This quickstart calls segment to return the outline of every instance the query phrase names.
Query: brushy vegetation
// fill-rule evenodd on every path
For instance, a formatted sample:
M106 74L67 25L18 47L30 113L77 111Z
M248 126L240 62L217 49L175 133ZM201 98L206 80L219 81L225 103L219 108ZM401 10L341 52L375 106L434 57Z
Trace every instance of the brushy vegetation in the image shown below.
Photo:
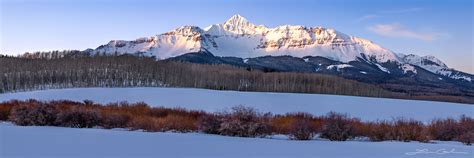
M373 141L383 141L387 140L428 142L432 140L459 141L470 146L474 141L474 119L463 115L458 119L438 119L426 124L415 120L399 118L387 121L364 122L359 119L350 117L349 115L331 112L323 116L316 116L306 113L290 113L282 115L274 115L270 113L262 113L253 108L242 106L237 106L226 112L212 113L175 108L151 107L144 103L135 103L131 104L126 102L112 103L105 105L98 104L87 100L83 102L65 101L50 101L46 102L33 100L20 101L15 100L0 103L0 120L9 121L21 126L57 126L77 128L87 128L100 127L109 129L114 128L126 128L132 130L142 130L152 132L168 131L183 132L202 132L212 134L243 137L263 137L274 134L287 134L291 140L311 140L318 134L323 138L333 141L343 141L359 137L366 137Z
M353 121L354 122L360 122L359 120L355 119L351 119L348 115L331 112L324 119L324 124L323 129L321 133L321 138L326 138L332 141L344 141L348 139L353 138L355 135L355 129Z
M208 132L213 134L217 134L230 136L249 137L262 137L272 134L271 127L269 123L270 118L270 114L262 114L256 111L255 109L242 106L235 106L230 112L217 114L218 115L210 115L205 118L200 120L199 125L200 129L204 132Z

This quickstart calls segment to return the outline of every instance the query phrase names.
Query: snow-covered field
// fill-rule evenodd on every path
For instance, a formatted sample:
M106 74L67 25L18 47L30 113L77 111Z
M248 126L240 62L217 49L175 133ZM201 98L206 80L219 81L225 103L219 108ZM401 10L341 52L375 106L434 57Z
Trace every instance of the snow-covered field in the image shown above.
M78 88L74 89L63 89L25 92L0 94L0 101L4 101L12 99L29 99L31 98L44 100L59 99L66 99L80 101L87 99L102 103L117 102L121 101L136 102L142 101L154 106L177 107L183 107L189 109L205 110L210 112L227 110L231 107L238 105L252 106L263 112L283 113L292 112L306 112L318 115L322 115L332 111L346 113L364 120L390 119L398 117L403 117L416 119L422 121L429 121L435 118L458 117L463 114L474 118L474 105L466 104L440 102L374 98L330 95L312 94L280 93L251 92L222 91L188 88Z
M402 142L366 142L358 141L334 142L322 140L302 141L289 141L282 137L274 138L247 138L231 137L193 133L155 133L94 129L81 129L54 127L38 127L32 126L26 127L16 126L5 123L0 123L0 157L5 158L21 157L26 158L68 158L75 157L86 158L103 157L118 158L124 157L143 158L160 157L179 158L183 157L232 158L315 158L321 157L326 158L405 158L440 158L444 157L461 158L473 158L474 147L463 145L457 142L439 142L432 144L413 142L406 143ZM416 153L417 149L427 151Z
M0 123L0 158L23 157L43 157L47 158L80 157L111 157L115 158L126 157L140 158L145 157L238 157L305 158L330 157L398 158L402 157L413 158L423 157L430 158L437 157L472 158L474 151L472 146L465 146L458 142L437 142L433 144L414 142L375 142L357 141L335 142L323 140L299 141L290 141L284 136L275 136L268 138L248 138L230 137L197 133L153 133L134 131L91 129L80 129L56 127L29 127L15 126L8 123ZM366 120L389 119L399 117L412 118L423 121L428 121L435 118L457 117L463 114L474 117L474 105L453 103L373 98L329 95L311 94L277 93L222 91L187 88L76 88L0 94L0 101L5 101L13 99L29 99L52 100L65 99L79 101L87 99L100 103L118 102L122 101L135 102L143 101L153 106L178 107L201 110L212 112L226 110L233 106L240 105L252 106L264 112L282 113L293 112L306 112L318 115L322 115L332 111L347 113L353 116Z

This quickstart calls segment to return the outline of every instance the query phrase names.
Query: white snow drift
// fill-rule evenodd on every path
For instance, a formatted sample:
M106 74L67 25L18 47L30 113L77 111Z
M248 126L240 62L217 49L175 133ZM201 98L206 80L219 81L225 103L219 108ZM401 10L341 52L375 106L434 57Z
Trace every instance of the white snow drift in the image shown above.
M201 134L197 133L154 133L95 129L81 129L54 127L39 127L31 126L27 127L15 126L8 124L0 123L0 158L11 158L17 157L26 158L101 158L105 157L116 158L150 158L154 157L181 158L195 157L202 158L296 158L404 158L440 158L444 157L457 158L472 158L474 147L462 145L458 142L438 142L434 144L411 142L364 142L358 141L334 142L322 140L302 141L293 141L287 140L283 137L273 138L243 138Z

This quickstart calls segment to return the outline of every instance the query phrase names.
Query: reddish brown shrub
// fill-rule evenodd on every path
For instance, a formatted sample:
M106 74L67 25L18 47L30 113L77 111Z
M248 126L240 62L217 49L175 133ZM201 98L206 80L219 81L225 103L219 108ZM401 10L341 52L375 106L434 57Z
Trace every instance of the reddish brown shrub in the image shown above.
M143 130L151 132L156 132L161 131L161 127L158 126L158 123L157 118L150 117L146 116L138 116L136 117L132 117L130 121L128 122L127 127L128 127L132 130Z
M472 145L472 144L474 141L474 119L463 115L463 116L460 117L459 122L458 124L461 135L457 136L457 137L455 140L462 142L467 145Z
M161 131L169 131L188 132L195 131L198 129L197 124L197 120L191 116L170 115L169 115L168 116L161 118L159 118L157 122L159 127L161 128Z
M130 104L126 102L114 103L103 106L99 104L95 104L91 101L77 102L64 100L44 102L33 100L26 101L12 101L0 103L0 120L7 118L18 125L55 125L69 127L88 128L101 125L105 128L129 128L133 130L142 129L146 131L172 131L187 132L199 130L206 133L245 137L259 137L274 133L289 135L291 139L304 140L309 140L317 133L321 132L321 137L336 141L342 141L359 136L369 137L373 141L393 140L406 141L420 141L425 142L432 139L460 141L468 145L472 144L474 136L474 119L463 115L458 119L437 119L426 125L418 121L403 119L396 119L392 121L362 122L358 119L350 118L346 114L331 113L322 117L315 117L306 113L295 113L280 115L263 114L252 108L242 106L234 107L231 112L225 113L210 114L200 111L190 111L179 108L150 107L144 103L138 103Z
M223 135L233 136L246 137L262 137L271 134L271 127L269 124L269 120L268 115L264 115L257 112L254 108L241 106L233 107L231 114L227 114L226 113L220 126L219 133Z
M198 123L199 130L205 133L212 134L219 134L220 124L221 126L222 120L223 119L220 115L212 114L207 114L209 115L205 115L199 118Z
M293 123L295 119L294 117L290 117L286 115L277 115L270 120L270 124L275 133L285 134L289 134L291 130L292 127L291 126Z
M11 114L9 116L9 120L13 122L18 125L23 126L37 125L38 126L55 125L55 121L57 116L58 111L55 106L33 100L29 100L28 102L22 103L18 106L14 106L11 110Z
M171 108L157 107L151 108L146 104L142 102L131 104L127 102L121 102L119 103L114 103L108 104L102 108L102 112L105 116L104 120L107 120L107 114L112 113L129 116L128 121L123 118L118 120L121 124L125 123L127 127L135 130L142 129L148 131L177 131L184 132L193 131L197 130L197 121L199 117L204 114L204 112L198 111L189 111L184 109L178 108Z
M104 112L100 115L102 116L102 120L100 125L105 128L109 129L114 128L126 128L127 126L127 124L130 119L130 118L128 115L120 113Z
M11 111L14 106L18 106L20 103L20 101L16 100L11 100L11 101L0 103L0 119L1 121L5 121L8 120L9 114L10 116Z
M333 112L331 112L325 117L325 121L323 129L321 133L321 138L326 138L332 141L344 141L348 139L353 138L355 135L355 131L350 119L347 114L341 114Z
M354 128L354 136L357 137L369 137L369 136L371 129L371 122L363 122L358 119L355 119L353 118L351 123Z
M69 110L61 111L58 115L56 122L58 125L66 127L81 128L91 128L95 126L99 126L102 118L101 119L100 113L96 110L98 109L88 109L84 107L73 107L73 108Z
M449 141L454 139L458 136L462 134L461 128L457 122L457 121L451 118L450 118L443 120L439 119L432 121L430 125L428 127L429 134L431 135L433 139L445 141Z
M474 132L474 119L466 116L464 115L460 117L458 124L459 128L461 133L472 132Z
M384 121L380 121L375 123L371 123L367 126L370 128L368 135L369 139L373 141L378 141L393 140L394 138L394 134L393 127L394 129L392 122Z
M306 113L300 112L298 113L291 113L283 115L277 115L271 118L270 122L271 126L275 133L285 134L289 134L294 131L295 125L295 121L300 120L308 120L312 127L315 132L320 132L320 131L322 127L322 119L320 118L314 117L313 115Z
M466 145L472 145L472 144L474 141L474 132L472 131L468 131L470 132L467 132L457 137L456 140L457 140L465 144Z
M8 120L8 117L10 113L13 106L9 105L0 105L0 121L4 121Z
M311 120L312 119L299 118L292 122L290 133L289 132L290 139L297 140L310 140L315 136L313 135L317 132L316 130L317 128Z
M397 119L394 124L394 128L392 128L394 131L394 139L396 140L408 142L409 141L420 141L424 142L427 141L427 136L424 132L423 134L424 126L420 121L412 120L411 118L410 120L402 119Z

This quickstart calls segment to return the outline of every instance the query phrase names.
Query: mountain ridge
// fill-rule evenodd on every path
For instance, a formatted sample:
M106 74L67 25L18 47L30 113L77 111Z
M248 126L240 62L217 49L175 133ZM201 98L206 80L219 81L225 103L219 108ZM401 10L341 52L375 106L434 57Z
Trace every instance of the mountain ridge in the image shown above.
M256 25L251 23L245 18L237 14L233 16L222 24L215 24L203 29L196 26L183 26L169 32L149 37L139 38L132 41L114 40L93 50L94 53L116 53L120 54L131 53L129 54L139 53L148 56L153 56L160 60L176 57L189 53L196 52L208 52L216 56L225 57L253 58L267 56L282 56L287 55L302 58L308 56L319 56L344 63L348 63L352 61L364 60L375 65L381 70L387 73L391 73L388 69L382 65L389 63L393 63L405 74L417 74L415 66L422 68L432 73L458 80L462 80L468 82L472 82L472 74L465 73L448 67L445 63L433 56L420 56L412 54L406 54L396 53L388 49L382 47L369 40L344 34L333 29L320 27L307 27L299 25L285 25L269 28L263 25ZM338 67L341 69L346 69L347 67Z

